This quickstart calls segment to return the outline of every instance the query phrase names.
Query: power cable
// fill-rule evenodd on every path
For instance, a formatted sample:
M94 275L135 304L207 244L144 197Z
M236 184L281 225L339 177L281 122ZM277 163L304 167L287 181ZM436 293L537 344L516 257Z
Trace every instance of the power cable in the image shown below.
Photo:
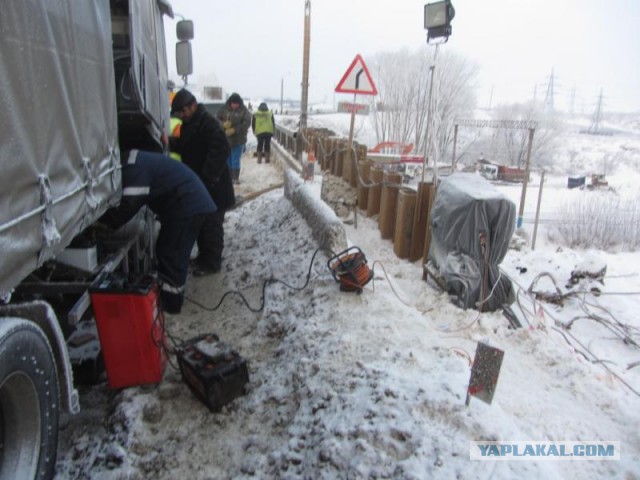
M312 269L316 256L320 251L325 250L323 247L319 247L315 251L311 259L308 270L305 283L299 287L291 285L284 281L274 277L272 277L263 281L261 297L260 307L254 308L250 305L245 296L240 292L236 290L228 291L224 294L216 305L212 307L209 307L189 297L185 296L185 300L201 308L206 311L213 311L217 310L228 296L233 295L239 296L247 308L254 313L258 313L262 311L265 305L266 291L267 286L271 284L279 283L291 289L299 291L307 287L309 283Z

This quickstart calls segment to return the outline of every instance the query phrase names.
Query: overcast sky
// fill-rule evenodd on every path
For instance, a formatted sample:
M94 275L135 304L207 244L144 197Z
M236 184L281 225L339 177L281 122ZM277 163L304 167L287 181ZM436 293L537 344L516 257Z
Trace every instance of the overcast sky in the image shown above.
M567 108L575 88L575 110L587 113L594 111L602 87L605 111L640 111L640 0L452 0L457 14L452 22L453 34L443 48L454 50L479 64L478 94L479 106L531 99L536 89L538 98L544 98L552 71L554 75L554 103L559 109ZM279 98L282 82L285 98L300 100L303 56L304 0L172 0L174 11L195 22L194 59L194 75L190 82L221 85L227 93L235 91L248 98ZM334 89L356 55L361 54L365 60L378 52L393 51L403 48L427 50L426 34L423 25L424 0L311 0L310 102L328 102L353 99L351 95L334 94ZM175 73L174 60L175 21L168 19L166 23L171 71Z

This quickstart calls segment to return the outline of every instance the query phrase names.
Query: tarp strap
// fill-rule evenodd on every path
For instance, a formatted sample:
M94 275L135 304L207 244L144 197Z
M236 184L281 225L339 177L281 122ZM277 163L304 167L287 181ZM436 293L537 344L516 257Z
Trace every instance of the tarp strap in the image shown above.
M50 180L48 176L41 174L39 176L40 200L40 204L43 208L42 213L42 220L41 224L43 243L43 247L39 253L38 262L38 268L42 265L47 257L48 250L55 244L61 242L61 236L57 228L55 220L51 212L51 207L53 203Z
M118 175L119 173L119 168L120 164L119 160L119 156L115 148L111 147L109 150L110 159L111 167L111 190L116 191L120 183Z
M86 201L90 211L94 211L98 206L99 202L94 193L94 188L98 184L98 180L96 178L93 174L91 168L91 159L87 157L83 157L82 160L85 179L85 187ZM83 225L87 226L84 218L83 220Z

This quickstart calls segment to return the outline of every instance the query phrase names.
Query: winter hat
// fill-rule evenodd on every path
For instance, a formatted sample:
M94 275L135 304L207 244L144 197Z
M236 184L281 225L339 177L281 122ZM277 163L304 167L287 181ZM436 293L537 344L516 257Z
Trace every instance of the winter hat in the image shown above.
M185 107L197 100L192 93L185 89L180 89L174 97L171 106L171 113L172 115L180 111Z
M241 96L237 93L232 93L229 98L228 97L227 104L229 105L232 103L237 103L241 105L243 105L243 101Z
M258 108L258 110L263 111L268 111L268 107L266 103L265 102L261 102Z

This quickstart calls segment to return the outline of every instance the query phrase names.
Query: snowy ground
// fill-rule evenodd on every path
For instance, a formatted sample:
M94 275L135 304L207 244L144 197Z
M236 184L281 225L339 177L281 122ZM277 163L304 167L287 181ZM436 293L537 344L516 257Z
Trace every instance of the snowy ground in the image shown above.
M376 218L358 217L358 227L346 225L348 240L363 250L376 276L361 295L340 292L326 265L327 257L320 252L313 264L308 287L298 291L277 283L267 285L264 309L255 314L233 295L214 312L188 302L180 315L166 317L169 333L183 339L214 331L249 361L250 383L246 394L215 415L193 396L174 369L168 367L161 385L110 391L105 383L81 390L81 414L65 420L61 434L56 478L128 479L325 478L395 478L406 479L447 478L586 478L640 479L640 367L628 369L629 364L640 359L640 349L623 342L597 322L577 321L571 332L606 361L605 366L586 360L577 343L570 344L554 327L554 317L566 321L588 309L628 325L630 334L638 342L638 296L584 295L570 298L563 307L542 304L546 313L528 316L532 326L512 331L500 312L483 314L458 309L434 285L423 281L421 264L397 260L391 242L380 239ZM263 281L274 277L295 286L303 286L316 247L308 226L279 188L245 204L228 214L223 272L211 277L189 279L187 297L210 309L226 291L240 290L254 310L260 307ZM471 462L469 442L476 440L543 441L621 441L621 461L539 461ZM550 271L563 289L572 269L592 252L560 251L545 243L538 251L510 251L502 267L525 291L539 272ZM465 395L476 344L482 340L506 351L494 401L490 406L474 398L466 408ZM639 254L602 254L608 267L602 292L640 291ZM239 194L246 194L283 181L275 165L256 165L249 152L244 158ZM319 178L304 187L319 193ZM539 290L554 288L548 280L539 281ZM534 309L523 300L524 311Z

